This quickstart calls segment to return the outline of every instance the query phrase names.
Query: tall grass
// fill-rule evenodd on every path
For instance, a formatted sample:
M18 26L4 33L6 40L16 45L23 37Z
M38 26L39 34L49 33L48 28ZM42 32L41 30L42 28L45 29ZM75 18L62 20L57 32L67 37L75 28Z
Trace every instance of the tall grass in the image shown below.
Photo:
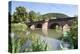
M35 30L33 34L32 32L29 36L29 38L32 42L31 46L29 48L25 49L26 53L28 51L29 52L30 51L34 52L35 51L46 51L48 48L47 43L44 42L46 41L41 40L41 39L39 35L35 33Z
M27 26L25 24L19 23L14 23L16 24L12 24L11 27L11 33L14 33L14 36L9 35L11 36L11 45L10 43L11 48L9 48L12 53L17 53L24 52L28 52L32 51L30 52L35 51L46 51L47 49L47 43L46 45L45 41L41 41L39 38L39 35L34 32L35 33L31 33L28 35L27 36L25 32L27 31ZM21 51L23 45L23 43L24 45L27 40L31 40L32 42L30 47L29 45L29 47L24 49L24 51Z

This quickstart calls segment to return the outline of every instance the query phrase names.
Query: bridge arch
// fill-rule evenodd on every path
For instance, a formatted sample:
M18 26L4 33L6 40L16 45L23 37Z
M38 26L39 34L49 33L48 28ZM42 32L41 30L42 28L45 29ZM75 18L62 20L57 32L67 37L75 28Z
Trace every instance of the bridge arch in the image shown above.
M39 23L34 26L37 28L42 28L42 24L40 23Z
M50 24L49 28L51 29L55 29L60 27L59 23L53 23L51 24Z

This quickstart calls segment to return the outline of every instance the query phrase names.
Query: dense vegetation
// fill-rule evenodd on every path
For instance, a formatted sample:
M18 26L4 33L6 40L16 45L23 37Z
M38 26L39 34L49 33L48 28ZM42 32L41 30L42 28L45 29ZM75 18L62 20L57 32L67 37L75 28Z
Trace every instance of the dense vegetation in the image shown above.
M72 22L71 28L70 32L66 32L68 33L67 36L68 37L62 37L62 40L65 42L69 42L71 46L70 48L74 49L78 49L78 27L77 16Z
M78 47L78 24L77 20L78 22L77 16L75 20L74 18L71 28L71 36L73 41L74 49L77 49Z

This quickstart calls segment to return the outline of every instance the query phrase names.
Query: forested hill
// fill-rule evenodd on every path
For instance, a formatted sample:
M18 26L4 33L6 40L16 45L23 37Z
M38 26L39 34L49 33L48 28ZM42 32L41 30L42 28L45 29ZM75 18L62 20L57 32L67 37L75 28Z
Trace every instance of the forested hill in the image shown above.
M54 17L59 18L63 18L70 17L66 15L61 13L48 13L41 16L45 17L46 15L46 17L51 18L53 17L54 19Z

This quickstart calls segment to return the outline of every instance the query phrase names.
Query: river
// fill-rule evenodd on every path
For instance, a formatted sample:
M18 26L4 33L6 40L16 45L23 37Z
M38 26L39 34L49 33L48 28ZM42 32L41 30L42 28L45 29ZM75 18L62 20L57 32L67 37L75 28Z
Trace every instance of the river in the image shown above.
M32 30L28 29L26 32L26 36L27 36L32 33L36 34L40 36L40 40L42 40L43 42L43 40L47 43L48 47L48 51L58 50L62 50L60 49L64 47L60 44L64 42L58 39L61 37L62 37L62 30L48 29L47 33L45 33L44 35L45 30L44 31L43 33L42 29L38 28L34 29L36 30ZM32 41L31 40L27 40L22 46L21 48L23 48L19 51L22 52L23 52L24 49L29 47L30 46L31 46ZM63 43L65 44L64 48L65 46L65 49L69 49L66 47L70 44ZM48 35L46 37L45 34L46 34ZM24 35L25 35L25 34L24 33ZM34 35L34 37L35 37L35 36Z
M27 34L29 34L31 32L32 33L38 34L40 37L39 39L43 41L44 40L47 44L49 48L48 48L48 51L52 51L52 50L61 50L61 48L62 46L61 46L61 43L63 43L63 41L60 40L58 38L62 37L62 31L61 30L55 30L55 29L48 29L48 32L47 32L48 33L46 37L42 31L42 29L38 28L33 31L32 30L29 30ZM29 40L23 46L22 48L24 49L25 48L31 45L31 41ZM69 45L65 43L65 47L67 47ZM64 48L67 49L67 48ZM35 36L34 36L35 37ZM67 45L67 46L66 45Z

